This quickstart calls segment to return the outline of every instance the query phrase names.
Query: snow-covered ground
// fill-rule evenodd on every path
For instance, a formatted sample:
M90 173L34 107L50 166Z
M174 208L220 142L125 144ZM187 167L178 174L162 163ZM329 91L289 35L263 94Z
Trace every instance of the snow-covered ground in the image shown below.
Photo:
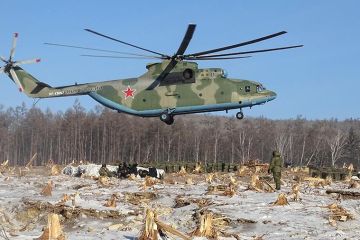
M112 178L108 185L103 185L97 180L89 178L78 178L65 175L49 176L50 170L45 168L29 171L25 176L7 175L0 176L0 230L4 230L10 239L18 240L33 239L39 237L47 223L47 216L49 212L56 211L61 208L68 209L61 212L63 229L67 238L71 240L88 239L137 239L143 226L144 218L144 210L148 207L157 210L159 219L164 222L187 234L196 229L195 215L201 208L212 212L218 217L223 217L229 220L227 226L223 226L220 230L229 234L234 233L239 235L241 239L254 239L262 235L262 239L360 239L360 202L356 199L337 200L337 196L326 194L326 188L345 189L349 184L342 182L337 182L325 187L309 187L304 183L300 185L301 201L295 202L289 199L289 205L281 206L275 206L271 204L278 198L279 192L258 192L247 189L249 184L249 177L238 177L235 173L222 174L214 179L213 185L228 184L230 174L237 180L239 184L233 197L225 196L221 192L208 194L207 189L210 184L205 181L204 174L166 175L164 180L153 186L144 190L142 186L145 179L128 180ZM326 206L336 201L354 216L354 220L340 222L334 227L329 224L330 211ZM156 197L149 200L140 202L130 198L133 193L141 193L147 192L155 193ZM39 193L50 180L53 186L52 196L44 196ZM291 173L284 179L288 184L280 191L287 194L291 193ZM105 207L104 205L114 193L117 197L117 207ZM75 206L72 200L65 201L65 208L58 204L65 194L75 196ZM180 197L189 201L189 205L175 207L176 203L175 199ZM208 204L199 206L194 199L207 199ZM185 184L188 178L192 178L193 184ZM220 237L220 239L236 239L231 237Z

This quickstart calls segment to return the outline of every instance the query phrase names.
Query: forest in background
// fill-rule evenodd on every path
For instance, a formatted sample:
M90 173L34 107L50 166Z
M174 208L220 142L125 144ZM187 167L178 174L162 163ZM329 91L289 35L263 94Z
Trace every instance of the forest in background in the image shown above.
M38 153L33 165L45 165L50 159L59 164L67 164L72 162L86 161L94 163L107 163L130 162L144 163L153 162L201 162L205 164L222 162L238 164L257 159L261 162L269 162L273 150L277 149L282 155L285 161L295 166L313 165L318 166L341 166L345 163L353 163L355 167L359 166L360 156L360 119L352 119L340 121L335 119L327 120L307 120L301 117L287 120L272 120L261 117L238 120L233 116L220 116L199 114L195 115L175 116L175 123L169 127L157 118L143 118L126 115L98 106L87 112L76 99L73 106L64 112L53 112L49 109L45 111L35 107L28 107L24 104L15 108L5 108L0 105L0 161L9 160L11 165L25 165L33 155Z

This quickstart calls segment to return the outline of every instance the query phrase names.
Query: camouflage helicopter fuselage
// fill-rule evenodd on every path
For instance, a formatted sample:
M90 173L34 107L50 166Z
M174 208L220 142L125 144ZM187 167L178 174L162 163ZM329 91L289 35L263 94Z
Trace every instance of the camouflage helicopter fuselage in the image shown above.
M162 82L159 86L151 90L146 89L159 75L164 69L169 61L164 61L160 63L148 64L146 73L137 78L133 78L74 85L54 88L37 80L18 66L14 69L18 77L24 88L24 92L30 97L41 98L57 97L79 95L88 95L103 105L112 109L129 114L145 117L156 117L165 112L172 115L239 109L256 105L263 104L274 99L276 95L274 92L264 89L260 83L246 80L240 80L227 78L225 72L219 68L198 69L197 63L183 61L178 63Z
M83 95L88 95L98 102L105 106L123 113L144 117L155 117L159 116L162 121L169 125L173 123L175 115L228 110L233 109L240 109L235 116L239 119L243 118L242 108L263 104L276 98L276 93L265 89L260 82L228 78L224 71L220 68L199 69L196 62L199 61L239 59L248 58L250 54L275 51L303 47L303 45L299 45L235 52L229 52L229 50L253 44L283 35L287 31L282 31L254 39L218 48L193 53L185 54L194 33L197 24L188 24L188 26L184 36L176 52L172 56L135 45L90 29L83 30L98 36L147 53L146 55L139 53L128 53L95 48L53 43L44 43L49 45L93 51L110 53L114 55L82 55L90 57L121 58L149 59L157 59L162 62L151 63L146 66L147 72L136 78L122 79L58 87L54 87L39 81L21 68L20 65L40 62L40 59L14 61L14 55L17 41L18 33L14 33L10 55L8 59L0 55L0 59L5 65L0 67L0 73L5 73L11 78L21 91L25 92L29 97L42 98Z

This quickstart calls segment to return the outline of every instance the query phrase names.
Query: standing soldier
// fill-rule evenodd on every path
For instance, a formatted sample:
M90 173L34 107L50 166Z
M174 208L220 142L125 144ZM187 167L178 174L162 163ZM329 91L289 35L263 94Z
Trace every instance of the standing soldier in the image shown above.
M281 175L281 170L283 166L283 161L278 151L273 151L272 158L268 171L268 173L273 173L273 177L276 185L276 190L280 190L280 186L281 182L280 183Z

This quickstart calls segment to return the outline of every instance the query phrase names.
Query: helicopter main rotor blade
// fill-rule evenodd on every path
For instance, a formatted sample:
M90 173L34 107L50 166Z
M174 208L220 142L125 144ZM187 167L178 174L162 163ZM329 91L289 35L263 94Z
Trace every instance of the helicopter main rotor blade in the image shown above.
M88 57L105 58L113 58L130 59L163 59L165 58L154 56L142 56L144 57L138 56L123 56L107 55L94 55L84 54L79 56Z
M196 28L196 24L189 24L187 30L181 43L178 50L175 55L176 56L183 55L189 44L192 38L194 32Z
M253 44L262 41L279 36L284 34L288 32L284 31L281 31L281 32L276 33L259 38L252 40L224 47L210 50L196 53L185 55L187 57L193 56L197 56L204 55L217 52L224 51L230 49L237 48L243 46Z
M0 56L0 59L5 63L7 63L7 60L4 58L6 57Z
M103 37L109 39L123 44L126 45L139 49L140 49L144 51L150 52L154 54L159 55L162 57L170 58L170 56L157 52L147 49L131 44L114 38L100 33L92 30L90 29L84 29L84 30L89 32Z
M221 54L207 55L199 56L199 58L204 57L217 57L230 56L246 54L257 53L266 52L282 50L296 48L303 47L303 45L297 45L293 46L283 47L278 48L266 49L256 50L252 51L240 52L231 53Z
M178 62L177 60L173 59L172 59L166 67L155 80L150 86L145 89L148 90L152 90L160 84L163 79L167 76L176 65Z
M252 56L233 57L211 57L203 56L205 57L201 57L187 58L184 59L188 60L197 60L195 61L200 60L218 60L233 59L249 58Z
M96 48L84 47L73 45L62 44L54 43L43 43L46 45L55 46L71 48L81 49L95 51L103 52L114 53L127 55L136 56L148 57L152 57L152 56L140 54L125 52L111 50L101 49Z
M4 72L4 68L2 66L0 69L0 73L3 73Z
M146 90L151 90L158 86L166 77L176 65L178 62L178 57L182 59L183 58L183 54L187 48L191 40L196 27L196 24L189 24L183 39L180 45L178 50L174 56L172 56L170 61L163 71L160 74L154 81Z
M18 33L14 33L14 35L12 43L12 47L10 51L10 55L9 60L11 61L13 58L15 54L15 50L18 36Z

